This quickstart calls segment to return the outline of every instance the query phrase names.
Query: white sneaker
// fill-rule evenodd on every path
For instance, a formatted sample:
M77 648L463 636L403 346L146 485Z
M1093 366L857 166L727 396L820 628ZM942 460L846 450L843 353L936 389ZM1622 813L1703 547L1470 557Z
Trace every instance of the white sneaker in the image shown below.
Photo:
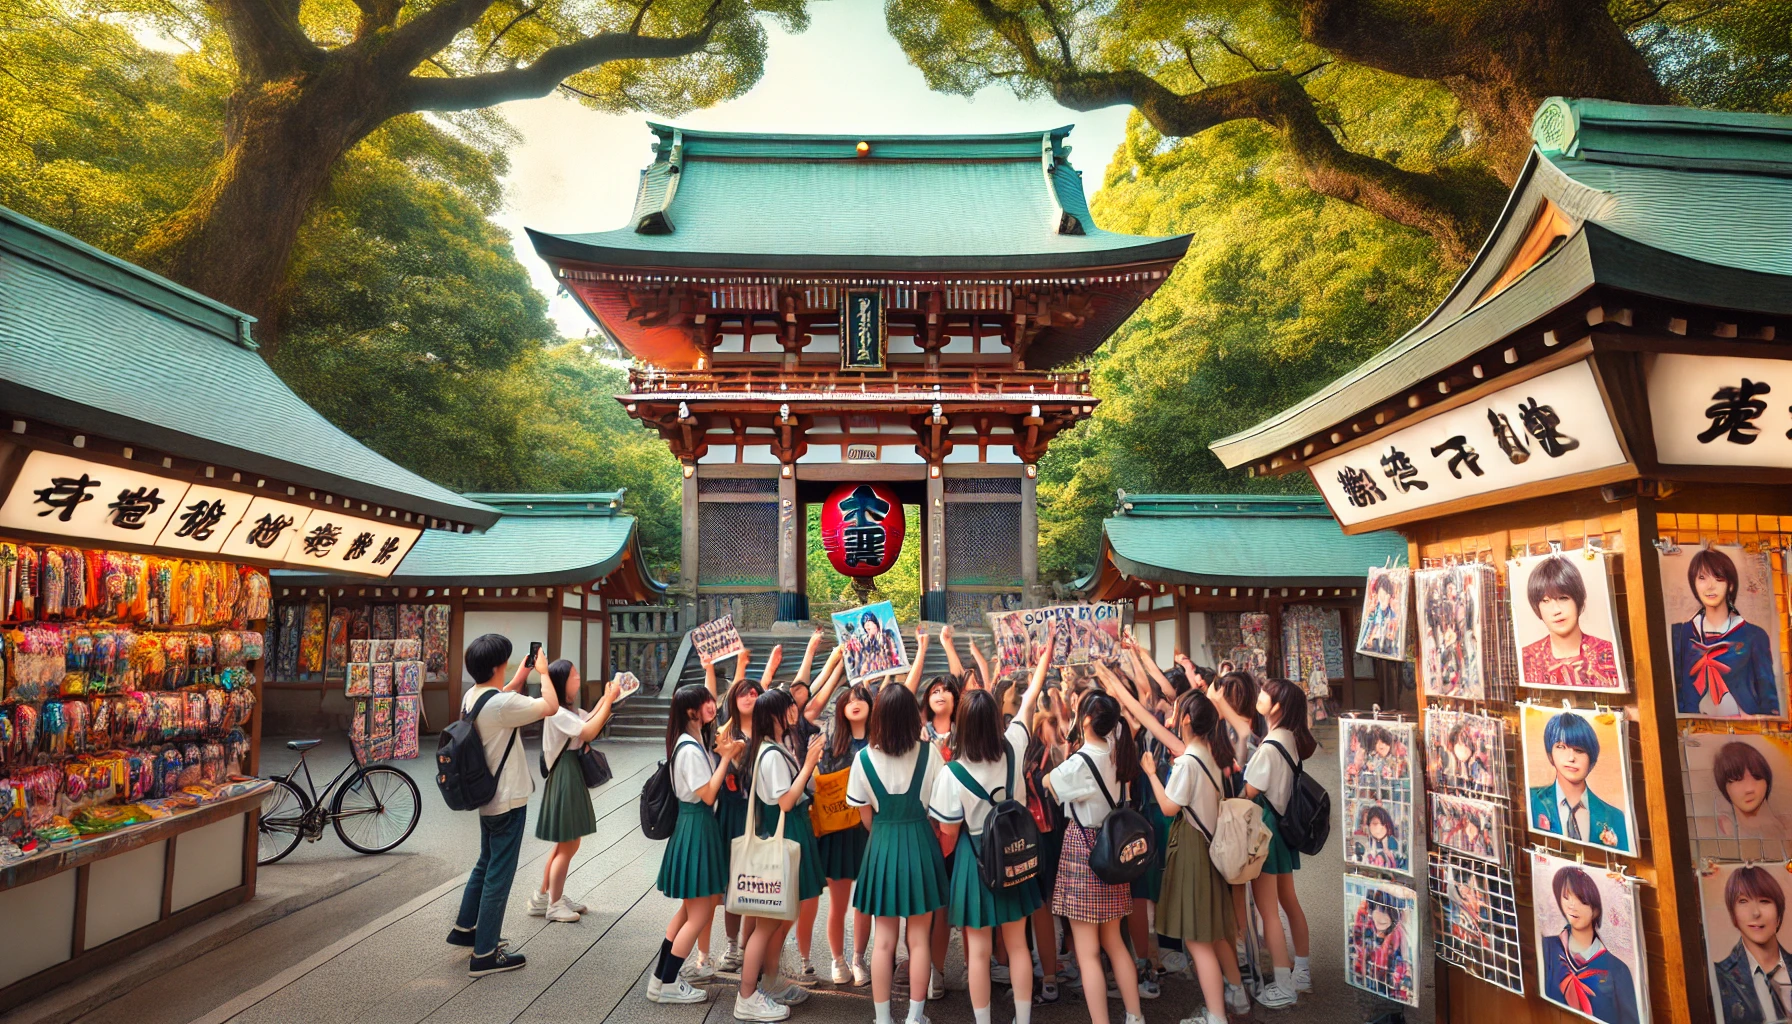
M799 974L793 979L796 984L809 989L819 984L820 977L813 964L812 959L808 958L801 958L799 965Z
M1249 994L1243 985L1226 982L1224 986L1224 1000L1229 1010L1234 1014L1242 1016L1250 1015L1250 998Z
M1310 968L1295 967L1292 976L1294 991L1298 993L1311 993L1312 987Z
M871 978L870 971L865 963L856 960L851 964L852 980L851 984L855 987L864 987L870 984Z
M1129 1013L1124 1016L1124 1024L1145 1024L1143 1016Z
M672 986L663 986L654 1001L663 1004L692 1004L708 1002L709 992L694 988L681 977Z
M542 891L538 891L530 896L527 907L528 916L540 917L545 915L550 905L547 893Z
M906 1024L931 1024L930 1018L924 1014L917 1018L909 1018L906 1022Z
M1183 952L1171 950L1163 953L1164 972L1181 977L1186 977L1185 973L1191 965L1188 956Z
M946 990L945 985L945 979L943 973L936 967L931 970L927 996L927 1000L939 1000L944 998Z
M839 986L848 985L851 975L843 958L833 958L831 966L831 980L834 985Z
M734 1008L734 1017L738 1020L752 1022L772 1022L786 1020L791 1013L788 1007L774 1002L762 991L756 991L751 997L743 997L737 993Z
M1266 1009L1277 1009L1289 1007L1296 1005L1297 999L1296 993L1290 988L1285 988L1278 982L1265 985L1258 991L1256 999L1258 1003Z
M646 998L652 1002L658 1003L663 990L663 982L656 976L650 976L647 986L646 993Z
M763 989L772 1001L784 1006L795 1006L807 1001L812 993L792 980L779 974Z
M713 979L716 973L715 963L700 952L694 952L681 969L680 973L681 977L692 982L701 982Z
M547 909L544 915L549 922L574 923L580 921L580 913L567 905L566 901L563 899L556 902Z
M735 940L729 940L727 948L718 967L718 972L737 974L741 969L743 958L743 952Z
M563 894L562 901L566 906L575 912L581 914L588 912L589 907L581 903L575 901Z

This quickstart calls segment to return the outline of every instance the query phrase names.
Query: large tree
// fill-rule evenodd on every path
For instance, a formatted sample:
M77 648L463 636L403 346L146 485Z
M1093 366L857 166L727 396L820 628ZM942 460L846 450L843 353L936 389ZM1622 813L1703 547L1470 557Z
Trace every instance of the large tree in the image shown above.
M1703 88L1702 101L1745 106L1784 105L1791 72L1784 59L1792 6L1772 0L1206 0L886 0L889 26L934 89L967 94L998 83L1023 96L1046 95L1077 111L1129 104L1165 137L1193 136L1230 122L1251 121L1269 128L1310 189L1431 235L1454 264L1464 261L1482 242L1528 152L1530 119L1541 100L1553 94L1665 104ZM1461 108L1463 129L1449 151L1427 159L1370 151L1352 141L1326 93L1333 69L1342 64L1442 86Z
M131 0L126 17L151 20L198 45L227 45L233 74L223 122L223 147L205 182L183 207L148 231L136 249L136 258L188 285L264 318L263 342L277 342L292 253L301 227L345 154L393 119L422 114L452 115L561 90L598 109L676 113L739 95L760 78L765 54L764 15L795 31L807 24L804 0L352 0Z

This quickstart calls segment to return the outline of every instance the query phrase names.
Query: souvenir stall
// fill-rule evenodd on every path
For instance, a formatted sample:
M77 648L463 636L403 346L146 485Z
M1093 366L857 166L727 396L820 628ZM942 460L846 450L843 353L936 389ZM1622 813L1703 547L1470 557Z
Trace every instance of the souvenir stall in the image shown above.
M1373 642L1414 649L1421 687L1424 799L1415 805L1431 835L1427 888L1437 944L1421 969L1435 974L1440 1021L1760 1022L1785 1016L1792 815L1792 788L1772 780L1791 771L1787 693L1787 546L1792 543L1792 270L1781 230L1792 207L1792 118L1555 98L1535 114L1532 152L1498 226L1444 303L1402 340L1298 406L1212 447L1225 463L1263 475L1308 471L1347 533L1396 528L1407 538L1412 571Z
M1349 708L1387 702L1379 673L1393 679L1397 673L1353 653L1366 567L1406 558L1405 540L1392 531L1346 537L1319 497L1292 495L1129 495L1121 491L1114 515L1105 521L1097 570L1077 587L1090 600L1132 602L1134 634L1165 667L1179 649L1200 665L1215 667L1224 661L1307 685L1322 671L1334 700Z
M571 659L589 688L609 675L607 616L610 606L657 602L666 590L646 569L635 518L623 513L623 491L599 493L468 495L503 514L495 525L479 534L426 534L387 580L376 582L341 574L276 570L266 698L269 731L348 727L351 732L383 699L396 698L397 733L414 744L417 727L434 732L458 715L459 696L471 682L460 665L467 640L487 631L510 636L521 657L530 642L542 642L550 659ZM412 652L422 664L408 674L403 667ZM356 658L358 642L369 642L368 658ZM372 664L366 681L353 666ZM390 652L381 641L398 643Z
M274 565L324 566L365 579L388 575L422 534L489 526L497 513L409 474L335 429L286 389L256 352L248 317L0 208L0 459L0 923L0 1012L254 895L257 844L254 823L265 785L256 778Z

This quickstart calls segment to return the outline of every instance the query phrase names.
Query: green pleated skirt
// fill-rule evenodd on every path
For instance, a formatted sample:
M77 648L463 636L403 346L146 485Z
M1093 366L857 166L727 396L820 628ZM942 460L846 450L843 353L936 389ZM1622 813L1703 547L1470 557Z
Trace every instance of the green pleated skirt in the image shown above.
M858 879L870 833L861 825L855 825L849 828L819 836L816 840L823 875L826 880L854 880Z
M932 912L947 904L947 878L938 840L931 826L923 817L904 821L874 820L853 897L853 908L874 917L904 918Z
M728 853L720 825L710 806L701 802L681 802L673 836L667 841L656 886L666 896L676 899L692 899L721 895L726 891Z
M1279 832L1279 816L1268 800L1266 794L1260 793L1254 800L1262 809L1262 820L1272 833L1268 856L1261 871L1265 874L1285 874L1298 870L1300 866L1300 854L1286 845Z
M1164 877L1165 854L1170 828L1169 821L1154 798L1144 801L1143 814L1153 827L1155 843L1153 857L1144 874L1130 883L1132 898L1159 901Z
M804 800L791 810L785 826L784 839L798 842L800 850L798 869L798 893L800 901L819 897L825 886L821 860L808 812L808 801ZM781 811L777 804L770 804L760 801L757 835L761 838L768 838L775 833Z
M948 918L951 925L972 928L992 928L1028 917L1043 904L1035 879L995 892L986 887L979 876L978 862L967 830L961 830L955 854L950 883Z
M1210 860L1208 839L1179 815L1170 831L1161 895L1157 905L1156 929L1158 933L1187 941L1204 943L1224 940L1233 931L1234 907L1229 885Z
M747 798L743 791L731 791L724 782L714 806L714 813L720 828L724 846L724 865L731 856L731 841L745 833L747 814Z
M557 843L578 839L596 832L596 824L589 791L585 788L583 775L576 756L563 754L555 760L544 786L541 808L536 820L535 835L538 840Z

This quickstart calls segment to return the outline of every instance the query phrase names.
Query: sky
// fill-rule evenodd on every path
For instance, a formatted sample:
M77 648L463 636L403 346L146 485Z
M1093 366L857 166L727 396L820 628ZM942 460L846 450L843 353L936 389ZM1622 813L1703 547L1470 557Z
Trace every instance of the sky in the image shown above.
M500 108L526 141L511 150L505 209L494 220L511 232L516 250L538 289L550 296L550 313L565 335L583 338L593 325L572 299L557 296L554 281L521 230L526 226L557 233L605 230L623 226L632 207L638 173L652 158L648 119L712 130L844 134L906 132L949 134L1037 131L1074 123L1072 160L1091 187L1098 186L1111 156L1122 142L1129 108L1117 107L1086 113L1067 110L1047 98L1023 102L1004 89L987 89L971 99L932 92L887 31L878 0L819 0L810 4L811 28L792 36L772 27L765 73L759 84L739 99L668 120L643 113L616 115L600 113L560 96L508 104Z

